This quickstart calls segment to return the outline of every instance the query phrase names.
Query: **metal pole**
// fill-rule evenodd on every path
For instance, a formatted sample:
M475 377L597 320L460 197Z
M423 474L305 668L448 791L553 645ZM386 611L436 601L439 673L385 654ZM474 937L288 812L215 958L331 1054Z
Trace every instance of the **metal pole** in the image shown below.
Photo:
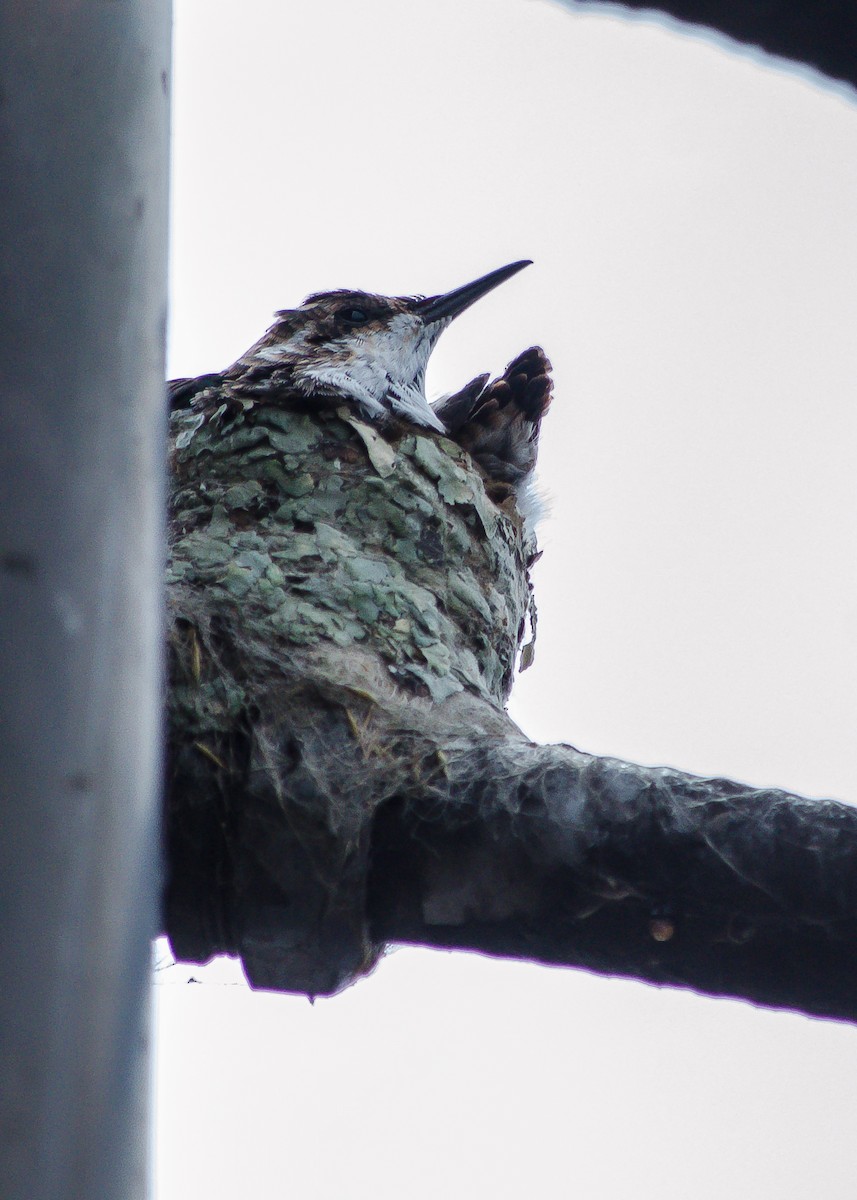
M0 1192L5 1200L141 1198L146 1191L146 1059L149 941L156 924L161 524L169 44L169 4L52 0L10 0L0 13L0 682Z
M594 0L558 0L573 11L583 7L597 13L603 7L605 12L621 13L623 8L641 10L650 19L658 13L664 13L678 21L710 28L737 41L756 47L768 53L808 65L838 81L843 81L857 87L857 7L846 0L739 0L632 0L609 0L603 5Z

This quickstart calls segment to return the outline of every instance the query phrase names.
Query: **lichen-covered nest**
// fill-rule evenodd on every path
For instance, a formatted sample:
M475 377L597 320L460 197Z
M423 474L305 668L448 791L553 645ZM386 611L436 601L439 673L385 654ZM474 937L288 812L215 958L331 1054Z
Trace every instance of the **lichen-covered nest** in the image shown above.
M171 435L170 555L167 568L170 663L167 831L171 862L194 862L208 882L174 876L168 881L167 906L183 929L202 892L221 891L231 927L225 928L215 906L200 917L199 947L177 947L189 959L231 949L253 959L256 982L319 991L317 959L328 928L337 946L348 942L349 972L360 971L375 955L353 913L361 909L371 820L379 804L444 777L462 727L471 738L509 728L504 709L525 631L535 625L528 566L536 552L511 499L492 500L491 487L460 445L440 435L408 425L371 426L346 409L316 410L267 402L229 403L172 413ZM281 920L266 934L258 928L259 871L272 894L271 911L313 891L324 915L316 948L293 952L314 958L304 980L294 962L284 967ZM235 928L249 841L256 873L246 880L247 928ZM183 842L194 847L195 860L176 852Z

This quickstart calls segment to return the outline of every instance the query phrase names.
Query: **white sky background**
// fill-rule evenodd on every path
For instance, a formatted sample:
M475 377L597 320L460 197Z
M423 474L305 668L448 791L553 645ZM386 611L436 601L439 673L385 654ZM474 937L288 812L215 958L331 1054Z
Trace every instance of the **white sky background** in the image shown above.
M589 751L857 801L854 757L857 594L853 525L857 452L857 104L812 76L728 52L727 43L675 35L662 24L568 11L536 0L314 0L302 4L177 0L171 375L225 367L265 329L273 311L324 287L353 286L391 293L441 292L521 256L536 264L485 299L444 334L429 376L430 395L453 388L539 341L555 363L556 401L542 436L542 480L552 504L536 579L540 618L536 664L517 684L511 712L536 741L567 740ZM329 1002L250 993L232 968L172 968L157 974L156 1200L466 1198L598 1196L600 1200L853 1199L857 1185L857 1029L573 972L403 949L357 987Z

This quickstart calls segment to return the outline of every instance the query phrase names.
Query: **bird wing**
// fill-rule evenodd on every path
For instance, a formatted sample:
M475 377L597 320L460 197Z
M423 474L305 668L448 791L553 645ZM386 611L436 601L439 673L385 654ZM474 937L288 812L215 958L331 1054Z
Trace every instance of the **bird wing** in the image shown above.
M168 381L167 387L170 411L191 407L195 397L208 389L221 387L224 381L224 376L219 373L211 373L196 377L180 378Z
M540 423L550 405L552 396L551 364L540 347L531 347L510 362L501 376L489 383L487 374L477 377L458 392L435 404L436 415L443 421L451 438L460 444L483 470L489 482L511 485L516 492L526 485L536 463Z

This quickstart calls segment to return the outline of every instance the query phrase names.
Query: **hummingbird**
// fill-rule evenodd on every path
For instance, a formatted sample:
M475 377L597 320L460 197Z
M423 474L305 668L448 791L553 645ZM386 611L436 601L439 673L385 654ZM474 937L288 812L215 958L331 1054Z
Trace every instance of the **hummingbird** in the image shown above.
M429 358L442 332L473 303L532 263L521 259L443 294L430 296L388 296L346 289L310 294L298 308L280 310L267 332L224 371L168 382L171 410L189 407L204 410L243 400L272 403L293 401L305 405L352 405L365 417L378 424L409 423L455 440L466 450L483 473L490 496L499 502L513 494L525 519L534 516L532 478L536 461L540 423L551 401L550 364L540 347L531 347L509 363L503 375L489 383L489 374L480 375L460 390L430 403L425 394L425 374Z

